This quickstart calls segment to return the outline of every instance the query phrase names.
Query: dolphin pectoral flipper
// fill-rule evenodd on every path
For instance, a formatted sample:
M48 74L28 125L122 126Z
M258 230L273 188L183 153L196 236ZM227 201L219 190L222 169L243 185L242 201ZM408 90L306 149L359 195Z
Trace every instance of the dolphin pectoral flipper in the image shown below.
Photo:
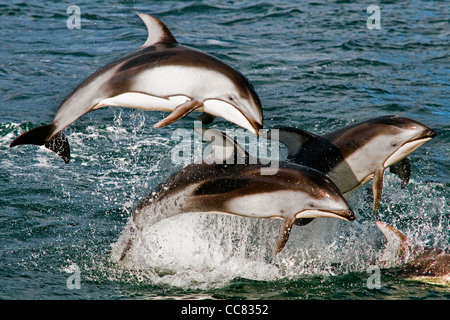
M384 168L382 168L376 170L374 176L372 186L373 198L374 196L373 203L373 207L372 214L374 215L376 212L380 203L381 198L382 194L383 182Z
M391 172L397 175L402 181L402 186L401 184L402 189L406 187L408 185L411 173L411 169L410 162L408 158L404 158L403 160L390 166L390 172Z
M133 243L133 239L130 238L126 245L126 246L123 251L119 259L119 261L123 261L125 259L126 255L130 249Z
M35 128L28 131L24 133L15 139L10 145L11 148L17 145L27 144L42 145L56 153L63 159L66 164L70 161L70 148L67 137L61 132L57 133L56 135L52 136L57 127L56 123L51 123L51 124Z
M176 107L170 114L170 115L165 118L152 126L155 128L158 128L166 126L171 124L184 117L191 112L200 107L203 105L203 102L199 100L194 99L192 100L186 101L186 102Z
M132 244L133 246L133 241L135 237L135 230L137 230L133 227L130 227L129 232L130 230L131 235L127 242L126 243L125 247L122 252L121 257L120 255L119 261L123 261L125 258L127 254L131 248Z
M287 242L289 238L292 227L295 221L295 219L290 219L292 220L287 220L281 225L279 234L279 238L278 238L275 250L275 254L278 254L283 249Z

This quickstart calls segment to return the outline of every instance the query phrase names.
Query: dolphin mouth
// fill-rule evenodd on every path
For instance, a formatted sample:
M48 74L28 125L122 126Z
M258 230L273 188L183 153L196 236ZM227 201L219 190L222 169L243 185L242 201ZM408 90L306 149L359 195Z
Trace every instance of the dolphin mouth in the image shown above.
M347 210L342 210L328 211L328 212L337 216L338 216L338 218L349 221L353 221L357 218L356 217L354 213L351 209L345 209Z
M252 131L257 135L259 136L261 134L260 131L263 127L262 124L257 121L253 119L251 119L244 114L242 115L246 118L250 125L250 126L254 129L250 131Z
M311 209L307 209L296 214L296 219L307 218L336 218L348 221L352 221L356 219L355 215L351 209L335 210L323 210Z
M412 138L408 141L403 144L403 146L408 145L406 144L417 143L423 141L425 142L430 140L435 137L437 133L436 132L435 130L428 128L427 128Z
M436 135L436 131L431 129L428 129L421 133L417 136L411 140L410 141L410 142L414 141L418 141L426 139L431 139L435 137Z
M230 103L245 119L248 123L249 126L245 126L245 128L246 128L253 133L259 136L261 135L260 131L263 127L262 123L262 119L259 121L249 116L244 112L240 110L237 106L231 103Z
M253 116L249 116L243 111L238 107L232 103L219 99L208 99L203 102L204 107L203 111L217 117L220 117L226 120L236 124L248 130L257 135L260 135L260 129L262 129L262 119L259 120L254 118Z
M431 129L427 129L405 143L399 148L389 157L385 161L383 165L386 168L397 162L401 160L414 151L419 147L436 136L436 131Z

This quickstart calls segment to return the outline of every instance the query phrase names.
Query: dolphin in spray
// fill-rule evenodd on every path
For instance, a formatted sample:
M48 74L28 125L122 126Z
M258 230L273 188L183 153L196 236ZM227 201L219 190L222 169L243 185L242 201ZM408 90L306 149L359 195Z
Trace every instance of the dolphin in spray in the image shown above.
M171 124L193 111L203 111L201 118L205 123L213 121L214 117L221 117L257 134L262 126L262 110L259 98L249 81L241 73L214 57L210 55L178 43L166 25L157 19L147 14L138 14L148 28L148 38L141 47L101 68L86 79L71 93L63 101L59 107L51 124L31 129L15 139L10 146L25 144L43 145L55 152L68 164L70 157L70 150L68 142L62 130L88 112L107 106L114 106L171 112L167 117L154 125L154 127L161 127Z
M138 204L124 232L119 240L123 249L119 260L123 260L132 245L136 232L163 219L179 214L191 212L202 212L237 215L252 218L270 218L283 220L275 250L276 255L282 250L288 240L293 223L303 225L302 220L324 217L354 220L355 216L338 188L328 177L314 169L287 162L281 162L276 173L269 175L261 175L261 170L268 166L253 158L232 139L222 132L212 129L196 128L196 132L211 142L211 154L199 164L189 164L162 183Z
M409 276L439 278L450 284L450 252L445 250L430 248L423 248L419 246L414 246L409 243L407 237L395 228L381 221L376 221L377 226L386 238L387 242L385 250L381 259L382 264L388 259L392 261L396 265L401 266L403 273Z
M410 163L407 156L423 144L436 136L435 131L420 123L411 119L397 116L382 116L348 126L321 136L300 129L287 127L279 129L279 140L288 147L288 161L314 168L329 176L345 195L353 191L373 179L372 189L374 197L373 204L373 213L375 213L381 200L384 172L387 167L401 178L403 188L408 184L411 172ZM270 131L266 137L270 138Z

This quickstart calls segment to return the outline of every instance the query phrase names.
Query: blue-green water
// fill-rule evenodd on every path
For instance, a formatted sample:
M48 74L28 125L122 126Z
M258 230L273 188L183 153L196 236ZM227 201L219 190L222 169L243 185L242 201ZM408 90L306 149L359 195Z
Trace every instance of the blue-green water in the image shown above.
M329 1L127 1L62 3L55 1L16 1L0 4L0 230L0 299L140 299L144 298L291 299L450 299L450 291L447 287L409 280L394 269L381 269L381 289L369 289L367 269L376 262L385 243L370 214L371 204L363 187L348 198L358 218L353 222L319 219L307 226L294 228L286 250L275 258L268 255L276 240L278 221L265 221L223 216L183 215L161 223L154 230L165 243L158 255L144 271L117 265L110 259L111 245L116 242L135 206L155 186L177 168L170 160L170 150L176 143L169 138L175 128L192 128L193 115L162 129L153 129L152 125L164 117L164 113L108 108L85 115L66 130L71 145L72 159L69 165L43 147L23 146L10 149L9 145L15 137L33 127L50 123L59 104L82 80L103 65L140 46L146 40L146 29L135 13L142 12L154 15L166 23L179 42L215 55L244 73L253 84L263 103L265 127L293 126L321 134L348 124L387 114L397 114L415 119L436 130L438 136L411 154L412 174L410 185L401 191L399 178L386 172L384 192L377 218L396 226L416 245L448 248L450 244L448 199L449 191L450 107L449 78L450 46L449 7L445 1L391 1L381 4L381 29L368 30L366 23L369 15L366 10L373 2ZM78 5L81 11L81 29L67 29L68 4ZM80 269L81 288L69 290L66 285L74 264ZM221 129L236 127L219 119L212 126Z

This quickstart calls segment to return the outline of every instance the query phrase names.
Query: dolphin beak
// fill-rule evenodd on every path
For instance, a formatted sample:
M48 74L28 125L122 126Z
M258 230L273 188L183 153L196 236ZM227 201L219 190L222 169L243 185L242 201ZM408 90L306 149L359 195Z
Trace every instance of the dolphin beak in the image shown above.
M243 119L244 120L240 120L240 123L236 122L235 123L246 129L250 131L254 134L259 136L261 135L260 131L263 127L262 120L262 116L251 115L244 111L236 105L232 103L230 103L236 110L236 111L240 113Z
M427 127L425 127L423 131L413 138L407 142L405 144L413 142L417 142L420 141L425 140L425 142L430 140L436 136L436 131Z
M427 128L425 130L404 144L393 154L387 159L385 161L383 165L386 168L397 162L401 160L414 151L419 147L436 136L436 131L431 129Z
M233 104L234 108L244 117L247 123L247 125L242 124L241 126L247 129L256 135L260 136L261 134L260 130L263 128L263 123L262 116L258 116L249 114L248 113L243 111L237 106Z
M332 211L329 213L335 214L337 219L338 218L343 219L343 220L352 221L356 219L356 217L352 210L348 209L346 210L342 210Z
M257 120L246 117L252 129L251 131L255 134L259 136L261 134L260 131L263 127L262 123L258 122Z
M214 116L222 118L246 129L257 135L260 135L260 129L262 129L262 117L258 117L250 115L243 111L237 106L231 103L222 100L216 99L209 99L204 101L204 112L205 112Z
M425 131L417 140L424 139L431 139L435 137L436 135L436 131L431 129L429 129Z

